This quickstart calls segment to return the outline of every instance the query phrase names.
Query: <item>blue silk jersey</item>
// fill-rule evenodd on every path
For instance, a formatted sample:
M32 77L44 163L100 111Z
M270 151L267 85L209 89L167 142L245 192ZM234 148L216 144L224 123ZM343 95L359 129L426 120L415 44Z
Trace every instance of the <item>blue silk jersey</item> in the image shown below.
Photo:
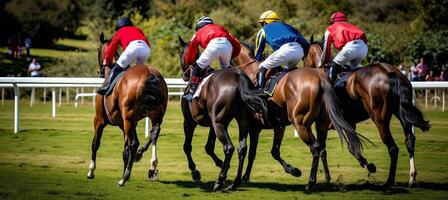
M306 39L302 35L298 30L291 26L282 22L273 22L263 26L263 27L258 33L256 38L256 42L255 57L257 61L261 61L263 52L265 48L265 43L268 43L269 47L270 45L274 51L278 50L281 46L287 43L293 42L297 42L301 45L304 50L305 56L310 45Z

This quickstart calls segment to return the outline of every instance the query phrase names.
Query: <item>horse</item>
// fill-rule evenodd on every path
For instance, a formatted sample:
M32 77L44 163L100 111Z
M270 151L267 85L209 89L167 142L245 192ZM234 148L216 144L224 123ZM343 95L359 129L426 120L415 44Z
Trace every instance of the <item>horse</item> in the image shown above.
M130 176L134 160L136 163L141 159L142 155L152 143L152 151L151 166L148 172L148 178L155 181L159 175L157 167L158 161L156 151L157 140L160 133L160 129L167 106L168 96L168 91L166 83L159 71L154 67L149 67L145 65L136 65L129 68L117 82L113 90L110 95L96 95L96 113L93 121L95 133L92 143L92 155L88 175L88 179L93 179L96 166L96 155L99 148L104 127L108 125L117 126L122 130L124 137L124 146L123 155L124 169L122 178L118 183L119 186L123 186ZM137 136L136 129L138 121L148 116L151 120L152 127L150 133L149 139L137 150L140 144ZM103 64L106 49L111 40L104 40L104 34L100 33L100 44L98 50L98 57L99 73L100 77L108 76L110 70L109 66Z
M376 126L383 143L387 146L389 155L391 160L388 178L384 186L390 186L395 184L395 177L399 150L392 136L390 129L390 122L393 114L400 122L405 135L405 142L409 155L410 169L409 173L410 177L409 182L409 187L415 186L417 172L415 166L415 162L414 155L416 138L413 126L417 127L423 131L428 131L430 127L429 122L425 120L422 113L413 103L412 86L409 80L395 67L389 64L383 63L375 63L363 67L353 72L348 76L346 84L344 88L335 88L341 102L344 113L344 117L356 128L356 124L370 118ZM319 64L321 60L322 52L322 41L316 42L311 39L312 43L305 61L305 67L320 68ZM369 164L364 157L357 157L358 160L363 167ZM324 170L329 173L328 169Z
M255 130L251 123L256 119L262 120L262 115L266 114L266 106L264 101L252 90L254 89L248 77L241 71L232 67L216 71L204 82L198 98L194 99L190 102L182 98L181 107L184 119L183 123L185 138L183 149L188 161L188 165L194 181L199 182L201 177L200 172L198 171L191 155L192 148L191 144L195 128L199 125L205 127L210 127L208 138L205 148L206 152L211 156L214 161L216 166L222 168L213 189L215 191L220 190L224 185L234 149L231 139L227 130L228 126L232 119L236 119L239 130L239 137L238 156L239 162L238 169L242 169L247 150L246 140L249 133L251 142L257 143L257 141L252 141ZM184 73L183 77L185 81L188 81L191 75L191 67L185 63L185 58L189 43L186 43L179 35L180 53L180 65ZM225 157L223 161L218 158L214 152L216 137L222 144ZM241 173L227 189L232 190L240 184L241 178Z
M276 89L268 101L270 120L277 120L277 122L270 126L261 126L265 129L274 128L274 140L271 152L272 156L283 166L286 172L296 176L300 176L300 171L296 168L292 167L283 160L280 155L280 146L283 138L285 126L292 124L302 140L309 148L313 157L310 175L306 190L311 191L316 189L316 178L319 160L322 155L323 166L327 166L326 155L326 138L330 123L333 123L337 131L341 141L345 140L348 145L349 152L356 157L362 157L361 153L364 140L368 141L357 133L344 118L339 108L339 102L326 74L319 70L308 68L298 68L287 73L277 84ZM235 64L249 76L255 85L256 72L258 71L260 63L253 58L253 49L246 44L243 43L240 55L233 59ZM253 159L249 161L244 181L247 182L250 175ZM311 127L314 122L317 133L317 140L312 132ZM330 182L330 177L326 175L326 180Z

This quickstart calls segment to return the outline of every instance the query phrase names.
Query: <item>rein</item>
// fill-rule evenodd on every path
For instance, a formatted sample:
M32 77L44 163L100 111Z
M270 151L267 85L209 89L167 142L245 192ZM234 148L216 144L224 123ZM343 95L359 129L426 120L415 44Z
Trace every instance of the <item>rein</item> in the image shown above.
M237 67L240 68L241 68L256 62L256 60L252 60L247 63L243 64Z

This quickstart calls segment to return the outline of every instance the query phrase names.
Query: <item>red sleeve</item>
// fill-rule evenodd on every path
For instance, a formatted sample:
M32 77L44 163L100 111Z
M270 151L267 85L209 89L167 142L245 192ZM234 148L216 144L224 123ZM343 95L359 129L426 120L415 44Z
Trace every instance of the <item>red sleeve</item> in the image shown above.
M329 63L331 55L331 45L333 42L331 32L328 36L327 40L326 40L324 45L326 45L326 48L324 60L324 64L325 64Z
M198 47L200 42L198 40L196 36L195 35L189 45L185 59L186 64L191 65L193 65L196 60L195 61L198 51Z
M230 36L229 39L231 44L233 48L232 54L232 58L234 58L240 54L241 46L238 40L231 34L228 35Z
M120 39L119 34L115 34L112 38L112 40L107 48L105 58L107 66L108 64L109 66L112 62L112 58L113 59L117 50L118 46L120 43Z

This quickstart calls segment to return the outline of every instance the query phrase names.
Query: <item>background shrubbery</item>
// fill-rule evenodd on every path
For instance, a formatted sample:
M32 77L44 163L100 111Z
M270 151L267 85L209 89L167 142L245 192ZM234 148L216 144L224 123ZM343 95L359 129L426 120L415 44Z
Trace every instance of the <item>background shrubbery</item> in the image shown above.
M56 39L78 35L83 35L95 45L100 31L110 37L114 33L113 29L115 21L122 15L131 16L135 24L144 30L152 46L151 56L149 63L157 66L166 77L176 77L180 75L177 35L181 36L188 40L192 36L195 21L202 15L209 15L219 24L223 25L240 40L252 43L259 28L257 21L260 14L266 10L273 10L279 13L282 19L297 28L308 38L313 34L317 40L322 37L330 14L336 11L343 11L348 15L349 21L359 26L367 31L369 43L369 53L365 63L378 62L386 62L394 64L405 63L409 66L413 60L423 56L430 63L430 67L437 71L444 67L447 62L448 45L446 41L448 37L448 0L382 0L372 1L356 0L340 1L318 0L281 0L277 1L267 0L247 0L243 1L221 0L132 0L128 1L114 0L58 0L36 0L25 3L25 0L5 0L0 3L0 7L5 11L0 13L1 17L0 24L3 27L7 26L12 28L0 34L3 45L9 33L16 31L23 35L29 34L33 36L36 45L51 46ZM57 64L59 69L46 70L46 75L96 76L96 67L89 66L96 63L96 53L92 51L86 54L64 56Z

